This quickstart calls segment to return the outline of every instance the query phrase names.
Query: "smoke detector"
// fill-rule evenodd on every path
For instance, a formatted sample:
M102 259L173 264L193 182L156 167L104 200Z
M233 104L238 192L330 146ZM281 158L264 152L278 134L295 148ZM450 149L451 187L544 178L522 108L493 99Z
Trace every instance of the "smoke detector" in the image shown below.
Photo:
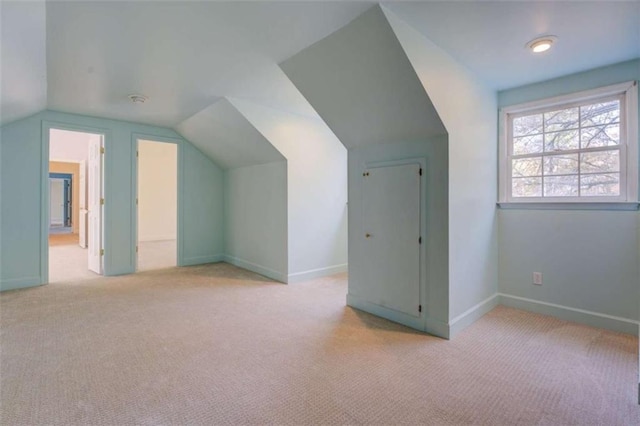
M145 103L148 99L148 97L144 95L138 94L130 94L132 95L128 95L128 97L132 103L136 104L140 104Z

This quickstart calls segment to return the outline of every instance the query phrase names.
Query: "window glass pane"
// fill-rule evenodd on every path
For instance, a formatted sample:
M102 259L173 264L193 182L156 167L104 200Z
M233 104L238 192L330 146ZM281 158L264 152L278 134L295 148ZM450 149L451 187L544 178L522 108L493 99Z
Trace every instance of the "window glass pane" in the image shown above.
M610 146L619 144L620 137L619 124L615 124L611 125L583 128L581 132L581 148L586 148Z
M620 173L610 173L608 174L602 174L582 175L580 179L580 187L581 195L586 197L591 196L620 196Z
M512 176L515 177L538 176L542 175L542 157L535 157L531 158L516 159L512 160Z
M579 143L578 130L571 130L567 131L548 133L544 135L545 141L545 151L548 152L579 149Z
M564 155L556 155L546 156L544 159L544 174L547 175L572 174L578 174L578 154L566 154Z
M579 107L573 107L544 113L544 124L545 132L559 131L578 128L579 124Z
M534 134L543 132L542 123L543 119L542 114L538 114L515 118L513 121L513 135L514 137Z
M581 159L580 167L581 173L592 173L615 172L620 171L619 150L612 150L593 152L588 152L580 154L580 161Z
M542 177L537 177L535 178L512 178L512 197L542 197Z
M513 141L513 155L518 155L536 153L543 151L543 135L541 134L534 135L514 138Z
M615 123L619 122L620 116L620 104L619 100L618 100L582 106L580 109L581 119L581 125L582 127L594 125L601 125Z
M578 196L578 175L572 176L562 176L544 177L544 197L561 197Z

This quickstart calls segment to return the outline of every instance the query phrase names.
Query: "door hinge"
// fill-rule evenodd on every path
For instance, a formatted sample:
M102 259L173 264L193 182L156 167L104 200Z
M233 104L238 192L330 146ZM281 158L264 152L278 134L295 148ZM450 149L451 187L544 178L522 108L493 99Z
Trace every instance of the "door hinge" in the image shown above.
M104 254L104 249L100 249L100 255L103 256Z
M105 153L105 151L104 147L101 147L100 149L100 153L103 154Z
M136 250L135 248L136 253L138 253L138 246L136 246Z
M419 244L423 243L422 242L422 239L420 235L419 240Z
M136 151L136 157L139 157L139 151Z
M100 200L100 204L103 205L105 204L105 202L104 198L101 198Z
M420 168L419 171L419 175L422 176L423 172L422 168Z
M421 312L422 312L422 305L419 305L418 311Z
M136 198L136 205L138 205L138 198Z

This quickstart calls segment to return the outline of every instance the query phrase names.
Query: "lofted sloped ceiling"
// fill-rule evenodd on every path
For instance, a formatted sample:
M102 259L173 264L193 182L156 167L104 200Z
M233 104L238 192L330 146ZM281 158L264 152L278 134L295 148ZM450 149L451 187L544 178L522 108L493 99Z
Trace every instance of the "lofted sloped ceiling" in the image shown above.
M106 2L47 2L48 108L69 112L82 113L172 127L225 96L231 95L230 90L265 66L279 62L339 28L370 7L371 3L307 2L146 2L142 1ZM126 96L131 93L142 93L150 98L143 106L130 104Z
M44 0L29 2L14 2L0 1L0 72L1 76L0 85L0 124L7 123L40 111L46 108L47 98L46 39L46 9Z
M284 61L285 68L294 62L286 60L343 27L374 6L374 2L346 1L251 2L129 1L4 1L0 2L1 33L0 42L0 124L4 124L46 109L173 127L224 97L244 99L276 109L317 118L313 108L297 93L284 84L277 65ZM471 2L414 2L392 1L384 5L486 82L494 90L526 84L616 62L640 57L640 2L547 2L543 1L511 2L493 1ZM545 56L533 56L524 47L526 42L543 33L559 35L557 46ZM344 52L372 65L378 55L392 61L397 57L389 54L390 38L376 49L364 41L367 50L362 52ZM382 69L391 70L387 65L381 68L362 66L351 81L364 87L372 74L392 82L392 76L383 76ZM126 99L130 93L142 93L150 98L144 105L133 105ZM415 119L403 118L407 134L424 132ZM373 94L368 98L380 105L391 102L393 95L383 102ZM345 96L341 102L336 101L337 111L350 103ZM378 125L360 117L359 126ZM384 21L378 35L389 29ZM316 75L320 80L339 77Z
M278 161L286 159L278 151L227 99L222 99L206 108L180 123L176 128L179 133L197 147L223 169L229 169Z
M347 148L396 142L421 141L437 135L445 134L446 130L380 7L376 6L368 11L346 26L282 63L282 69L310 102L322 118Z
M613 1L461 1L405 2L394 1L383 4L389 9L469 69L495 91L528 84L640 57L640 1ZM531 39L548 34L557 36L558 40L553 49L540 55L534 55L525 46Z

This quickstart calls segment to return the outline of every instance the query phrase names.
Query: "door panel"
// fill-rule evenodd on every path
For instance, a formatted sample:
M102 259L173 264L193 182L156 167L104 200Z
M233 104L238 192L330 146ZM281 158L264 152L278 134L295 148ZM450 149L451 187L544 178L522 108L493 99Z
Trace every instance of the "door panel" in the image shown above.
M83 160L80 164L79 171L79 245L83 248L87 248L87 229L88 217L87 194L87 180L86 176L87 162Z
M101 203L102 193L102 157L101 152L102 142L100 137L97 141L92 137L89 147L88 178L88 264L88 268L92 271L102 275L102 257L101 253L102 243L102 228L101 224L102 220L102 207Z
M373 168L368 169L363 177L363 232L365 260L365 285L367 289L367 300L387 308L417 317L419 317L418 307L420 303L420 224L421 188L420 164L408 164Z

